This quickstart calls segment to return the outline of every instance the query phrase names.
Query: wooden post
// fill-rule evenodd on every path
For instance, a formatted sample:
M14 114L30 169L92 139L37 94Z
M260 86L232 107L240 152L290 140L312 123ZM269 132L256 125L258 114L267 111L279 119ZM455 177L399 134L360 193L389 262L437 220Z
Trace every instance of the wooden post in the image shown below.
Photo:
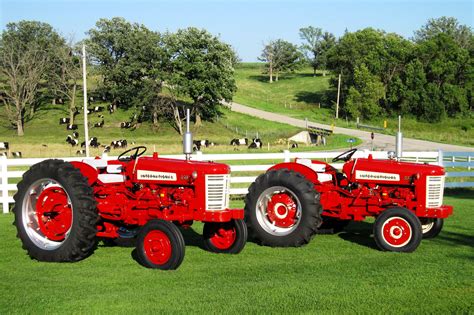
M336 110L336 114L335 118L338 119L339 104L340 98L340 94L341 78L341 74L339 74L338 79L338 90L337 95Z

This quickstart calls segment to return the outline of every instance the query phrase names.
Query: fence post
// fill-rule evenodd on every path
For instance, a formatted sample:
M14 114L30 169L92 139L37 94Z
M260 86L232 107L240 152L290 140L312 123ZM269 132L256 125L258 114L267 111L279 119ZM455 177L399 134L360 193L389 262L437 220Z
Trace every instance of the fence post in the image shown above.
M0 157L0 163L1 179L0 177L1 192L0 197L1 195L2 203L3 213L6 214L9 212L8 191L8 179L7 162L7 158L5 157Z
M283 151L284 155L284 162L290 162L290 152L289 150L285 150Z
M443 157L443 152L442 150L438 150L438 164L439 166L443 166L444 162L443 161L444 155Z

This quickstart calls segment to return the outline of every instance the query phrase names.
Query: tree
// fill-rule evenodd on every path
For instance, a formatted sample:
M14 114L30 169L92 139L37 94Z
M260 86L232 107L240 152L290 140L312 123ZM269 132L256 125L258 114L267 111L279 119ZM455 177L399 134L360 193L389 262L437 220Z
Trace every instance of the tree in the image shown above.
M361 117L370 119L375 117L379 114L381 109L378 103L384 94L384 88L378 77L370 73L370 72L364 63L359 66L357 66L354 72L354 85L350 87L345 108L348 113L353 117Z
M452 38L463 48L467 48L471 45L472 41L472 31L470 27L466 25L461 25L456 18L444 16L436 19L431 19L419 30L415 31L414 40L417 42L425 41L435 37L439 34L444 34Z
M304 42L301 47L302 50L306 52L306 57L310 64L313 69L313 75L316 76L316 71L319 65L318 59L320 52L321 48L322 32L322 28L316 28L312 26L309 26L304 28L300 28L299 33L300 37Z
M293 71L300 67L303 60L302 55L298 50L298 49L295 45L281 39L274 41L270 41L263 49L261 57L258 59L267 63L266 67L269 74L269 82L272 83L273 81L273 76L275 76L275 81L278 81L280 73L285 72Z
M71 124L73 124L75 115L74 114L76 110L75 102L77 89L79 82L82 77L82 66L80 58L81 58L78 47L74 47L71 39L68 44L57 48L54 57L55 68L51 73L49 77L48 83L53 91L53 95L63 97L68 100L69 113Z
M324 32L320 44L319 54L317 60L317 67L318 67L323 70L323 76L327 75L326 74L326 71L328 67L328 54L330 50L334 47L336 43L336 39L334 35L333 34L328 32Z
M5 94L2 98L9 120L16 129L19 136L24 136L24 121L33 117L36 107L38 104L37 99L42 79L44 79L51 70L53 66L50 62L57 47L62 47L64 40L52 28L49 24L33 21L20 21L20 22L7 24L6 28L2 33L0 41L0 68L2 81L1 84Z
M327 52L335 45L336 41L335 37L332 33L326 32L323 33L321 28L317 28L310 26L300 29L300 37L305 43L300 47L306 54L306 58L309 62L313 70L313 75L316 76L316 70L320 67L323 71L323 76L325 76L325 71L327 68Z
M92 57L92 62L98 65L98 71L103 77L102 87L112 98L114 106L118 103L120 103L127 107L144 105L138 95L144 87L146 80L150 79L155 80L160 74L161 68L160 66L162 54L160 40L160 35L147 29L144 25L136 24L132 24L121 18L115 17L110 20L106 19L101 19L96 23L96 27L88 31L90 37L87 41L89 48L89 52Z
M181 29L173 34L166 34L164 38L166 55L166 60L170 60L166 78L166 83L176 96L187 97L192 100L192 107L196 125L201 126L201 118L210 119L216 115L221 101L230 101L236 89L234 77L234 63L237 59L231 46L225 43L205 30L191 27L186 29ZM178 118L179 111L175 110L174 115ZM182 134L182 129L178 129Z

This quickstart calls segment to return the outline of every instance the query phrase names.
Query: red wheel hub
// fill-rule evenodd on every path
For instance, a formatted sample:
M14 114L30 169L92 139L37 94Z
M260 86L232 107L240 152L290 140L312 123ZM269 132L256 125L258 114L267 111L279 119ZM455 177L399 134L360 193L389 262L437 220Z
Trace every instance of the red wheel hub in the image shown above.
M390 246L397 247L401 247L406 245L411 240L412 236L412 230L410 224L404 219L400 217L392 217L385 222L382 227L382 235L384 239Z
M293 226L297 220L296 216L297 212L297 205L292 198L288 195L284 193L280 193L272 196L267 205L267 215L270 221L274 223L276 227L280 227L287 228Z
M40 231L41 231L46 238L55 241L64 241L66 234L70 229L72 224L72 208L68 201L68 196L62 187L49 187L41 192L37 200L36 207L36 214Z
M162 265L166 263L170 258L172 253L172 249L171 242L168 236L164 232L157 230L152 230L145 236L144 241L144 248L147 258L153 263L158 265Z
M215 247L221 250L225 250L230 248L234 244L236 240L236 231L234 226L226 225L227 226L221 225L216 225L211 231L210 241Z

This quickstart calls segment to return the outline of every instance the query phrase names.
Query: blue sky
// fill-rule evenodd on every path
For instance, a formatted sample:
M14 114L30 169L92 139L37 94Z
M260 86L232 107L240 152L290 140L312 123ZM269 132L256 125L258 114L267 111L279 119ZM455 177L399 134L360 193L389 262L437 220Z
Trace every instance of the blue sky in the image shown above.
M311 1L307 0L283 1L274 0L204 1L177 0L173 1L77 0L54 1L50 0L31 1L17 0L0 0L0 24L3 30L7 23L22 20L37 20L48 23L65 36L73 36L77 40L82 39L88 29L92 28L99 18L123 17L130 21L144 24L151 29L161 31L174 31L179 28L194 26L206 29L234 46L243 61L255 61L260 53L264 42L273 39L282 38L296 44L300 43L298 32L299 28L310 25L322 28L340 37L346 29L353 31L369 26L400 34L408 38L429 19L445 15L456 17L462 24L473 25L473 5L472 1L385 0L359 1L339 0Z

